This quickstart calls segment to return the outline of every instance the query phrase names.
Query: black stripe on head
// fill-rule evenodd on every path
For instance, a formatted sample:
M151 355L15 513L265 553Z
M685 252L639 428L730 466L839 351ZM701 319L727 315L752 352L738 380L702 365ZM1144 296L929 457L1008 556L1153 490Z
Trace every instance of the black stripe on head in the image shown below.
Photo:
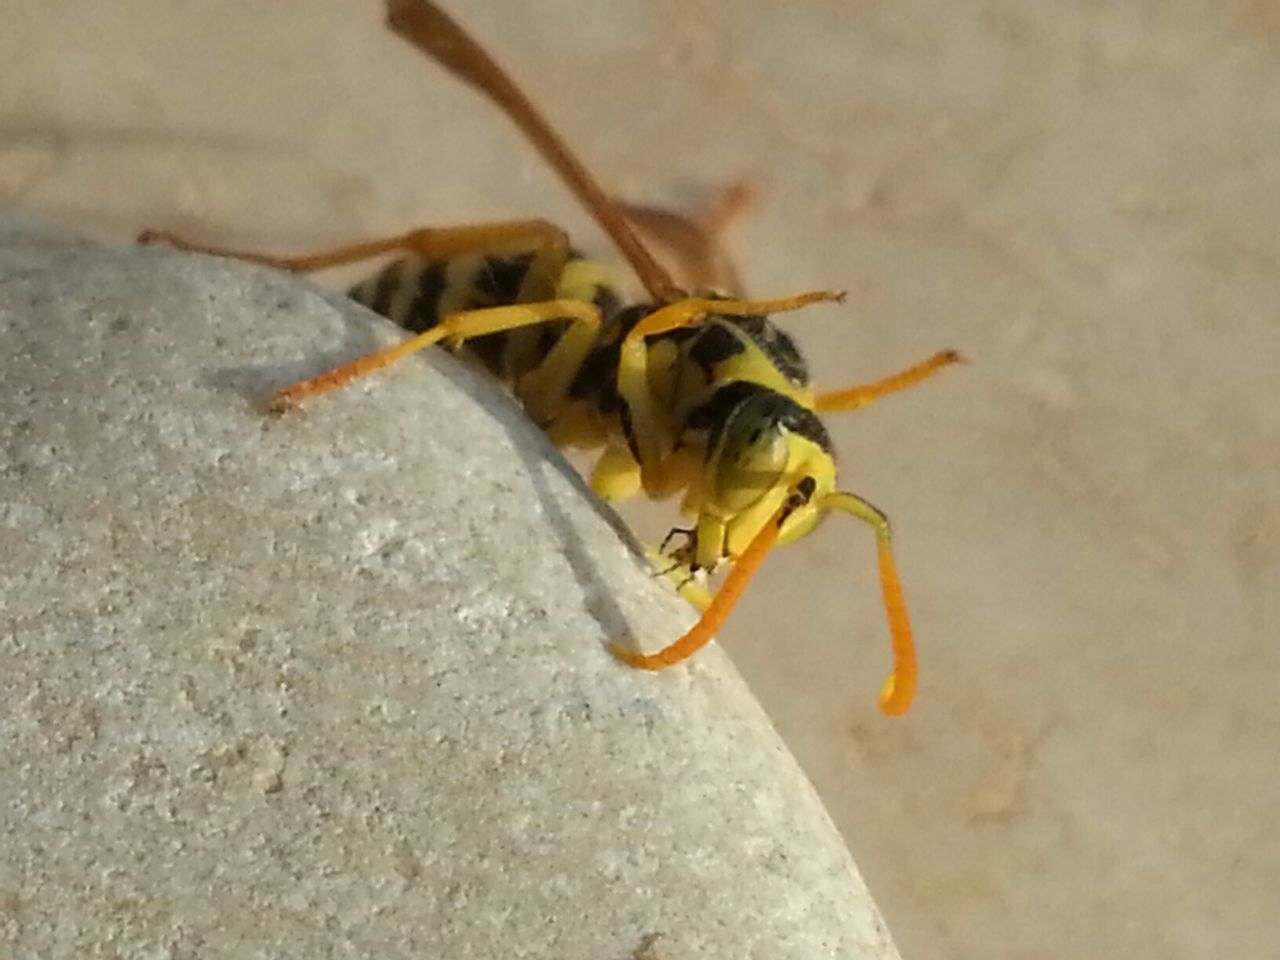
M690 412L685 422L686 429L693 431L707 431L710 435L709 446L714 446L734 411L751 397L766 389L756 384L745 381L733 381L717 389L708 400Z
M752 417L763 429L776 426L809 440L828 453L833 450L830 437L820 419L812 412L785 395L748 381L735 381L718 388L708 400L690 413L684 426L690 431L708 431L707 450L716 449L729 422L738 414Z
M808 439L825 452L832 453L833 447L830 436L822 422L814 412L787 398L786 403L781 419L781 426L790 432Z

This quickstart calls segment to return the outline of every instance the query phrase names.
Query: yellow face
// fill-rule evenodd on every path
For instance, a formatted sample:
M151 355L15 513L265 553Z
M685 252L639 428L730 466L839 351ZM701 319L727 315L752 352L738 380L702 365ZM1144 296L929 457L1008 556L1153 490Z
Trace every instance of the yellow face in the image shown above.
M813 483L806 502L786 517L778 542L791 542L814 529L824 513L820 506L824 497L835 490L835 463L824 442L825 435L813 435L777 413L776 395L765 394L745 401L725 423L711 450L701 487L696 558L698 565L713 569L721 560L738 558L764 526L807 478Z

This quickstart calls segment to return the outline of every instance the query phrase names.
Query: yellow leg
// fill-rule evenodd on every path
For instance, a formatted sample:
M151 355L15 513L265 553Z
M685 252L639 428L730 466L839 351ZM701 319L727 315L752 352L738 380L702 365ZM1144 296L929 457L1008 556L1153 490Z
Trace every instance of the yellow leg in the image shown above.
M646 490L664 488L660 466L675 440L669 437L650 394L646 338L690 326L711 315L737 315L770 314L796 310L813 303L843 299L843 293L817 291L774 300L750 300L687 298L657 309L629 331L622 344L618 374L618 390L627 406L637 455Z
M520 378L513 389L531 419L544 426L552 422L564 403L572 382L599 338L601 316L597 308L583 301L567 301L579 303L582 308L572 317L575 321L560 337L552 349L537 367ZM561 318L557 316L546 316L548 320Z
M930 377L945 367L962 361L961 357L955 350L944 350L926 360L890 377L874 383L821 394L815 398L814 408L815 412L831 412L852 410L867 405L879 397L906 389Z
M781 527L791 513L808 499L803 495L797 493L792 495L762 528L738 559L719 590L706 607L697 623L683 636L665 648L652 654L644 654L614 643L612 650L617 657L632 666L649 670L656 670L671 666L689 657L709 642L723 625L748 584L777 540Z
M290 272L307 273L364 261L392 254L412 254L424 260L442 260L473 253L496 254L533 253L535 258L522 286L520 300L545 299L553 294L556 281L568 258L569 242L565 232L550 222L538 218L437 228L426 228L301 255L276 255L198 243L164 231L146 230L137 239L142 244L163 244L187 251L257 263Z
M657 575L670 583L682 597L700 612L705 612L712 602L712 597L706 586L695 578L691 569L687 564L674 560L669 554L663 553L661 549L648 546L646 553Z
M914 698L918 677L918 669L911 628L900 583L892 555L890 523L886 515L864 499L848 493L834 493L820 501L823 508L841 510L869 524L875 529L883 600L891 633L894 656L894 670L884 683L880 696L880 708L886 715L901 715L908 710Z
M883 685L880 694L880 707L883 713L893 716L904 714L912 705L918 682L918 667L910 623L891 548L891 528L887 516L864 499L848 493L835 493L824 496L820 505L823 510L835 509L849 514L871 525L876 531L879 567L883 599L893 644L894 669ZM807 495L797 490L791 494L738 558L720 590L703 609L701 618L686 634L670 645L652 654L639 653L616 644L612 647L614 654L630 665L654 671L679 663L704 646L722 626L768 552L776 544L781 527L793 511L808 502ZM699 542L706 536L714 537L714 531L704 531L700 524L697 535Z
M573 329L582 328L593 332L598 330L601 321L598 309L592 304L575 300L552 300L538 303L510 305L448 314L435 327L391 347L366 355L339 367L285 388L276 394L270 405L272 412L281 412L294 407L303 399L323 393L387 366L413 353L448 338L455 346L470 338L554 320L573 321ZM567 391L567 381L559 389Z
M598 496L607 501L623 500L635 495L640 489L641 479L639 466L627 448L618 446L608 445L596 463L590 481L591 488Z

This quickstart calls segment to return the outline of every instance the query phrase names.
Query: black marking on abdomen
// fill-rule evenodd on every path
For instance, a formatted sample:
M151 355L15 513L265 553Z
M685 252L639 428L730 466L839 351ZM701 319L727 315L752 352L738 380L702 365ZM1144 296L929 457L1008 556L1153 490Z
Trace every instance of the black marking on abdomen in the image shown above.
M509 380L513 374L506 367L510 331L499 331L465 341L465 349L471 354L498 380Z
M585 401L603 414L611 414L621 409L623 405L617 387L622 342L627 334L645 317L654 311L655 307L648 305L633 305L612 314L604 314L605 324L597 344L589 353L570 384L569 395L571 399Z
M442 297L447 287L447 265L440 261L423 264L417 279L417 288L413 299L400 323L407 329L416 333L424 332L436 326L441 320L439 309Z
M532 265L534 257L531 253L512 257L488 256L484 258L474 284L477 306L507 305L518 302L521 287Z
M410 256L393 262L349 290L349 297L417 334L440 324L442 307L446 302L459 312L517 304L535 258L531 253L510 256L492 255L426 262ZM510 382L532 369L553 350L571 321L541 323L538 328L503 331L469 339L464 348L497 378ZM616 376L621 335L611 349L594 352L595 368L606 367L612 372L598 384L611 398L610 409L617 409ZM596 284L592 303L599 309L607 331L618 314L621 302L616 292L606 285ZM582 390L592 378L590 370L581 370L575 384ZM650 310L646 307L624 329L628 329ZM583 259L576 251L570 254L570 261ZM593 396L599 391L594 386L585 391Z
M385 266L374 279L371 298L365 300L363 296L367 288L367 283L362 283L351 289L348 295L353 299L364 304L375 312L383 316L389 316L392 301L399 288L403 261L396 261Z

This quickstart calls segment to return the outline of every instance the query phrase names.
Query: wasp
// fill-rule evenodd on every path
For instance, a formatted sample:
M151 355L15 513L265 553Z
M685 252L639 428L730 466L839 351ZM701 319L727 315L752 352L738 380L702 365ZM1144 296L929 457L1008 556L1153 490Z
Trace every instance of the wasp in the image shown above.
M905 713L913 699L918 679L912 632L895 564L888 517L863 497L837 489L835 454L819 414L851 410L922 381L960 357L949 349L876 383L816 393L799 349L769 316L844 297L833 291L815 291L773 299L684 291L654 257L631 224L643 213L614 202L511 78L463 28L429 0L387 0L389 28L499 107L517 125L619 249L648 294L646 302L627 305L601 266L575 252L564 231L546 220L531 219L424 229L299 256L278 256L193 243L168 233L148 231L139 239L303 273L392 255L392 262L350 291L351 297L409 330L411 338L279 391L270 405L278 413L435 344L467 352L503 383L558 446L601 451L590 482L604 499L682 496L681 512L693 522L679 545L663 552L683 583L728 565L730 571L717 592L681 590L701 608L701 617L685 635L653 654L614 645L615 655L632 666L654 670L681 662L713 638L770 550L805 535L833 510L862 520L875 531L882 592L895 663L880 692L880 708L889 715Z

